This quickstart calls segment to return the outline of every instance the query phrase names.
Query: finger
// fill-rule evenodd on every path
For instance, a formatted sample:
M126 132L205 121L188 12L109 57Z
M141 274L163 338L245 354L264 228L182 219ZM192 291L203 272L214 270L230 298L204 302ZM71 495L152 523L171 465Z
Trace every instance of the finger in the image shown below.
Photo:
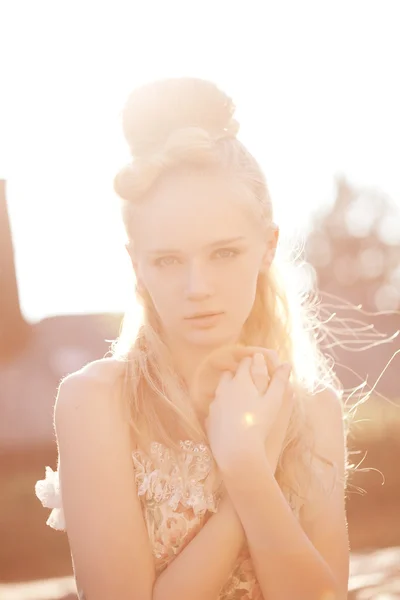
M274 350L270 349L266 349L266 359L270 369L270 373L273 373L278 368L281 363L278 353Z
M283 401L284 404L292 407L295 401L295 394L294 389L292 385L289 379L289 381L286 388Z
M266 348L263 354L267 363L268 368L270 376L272 376L281 363L278 354L275 350L267 349Z
M267 397L275 398L283 400L286 392L289 381L291 370L291 365L287 363L283 363L275 372L272 378L267 391L265 395Z
M237 346L231 355L232 359L236 361L235 372L238 367L240 363L245 357L249 357L253 358L257 354L264 358L265 364L266 364L269 375L272 375L280 363L278 355L276 351L261 347L251 346Z
M280 362L278 354L275 350L262 347L256 347L250 346L246 348L253 357L257 352L263 355L267 365L270 374L271 376L280 364Z
M206 369L214 369L220 372L225 370L229 370L235 373L242 359L246 357L252 357L256 352L263 354L271 375L280 364L278 355L275 350L254 346L247 346L240 344L226 346L213 351L206 358L200 365L197 372L200 374Z
M239 379L243 377L249 377L250 375L250 368L252 361L252 357L250 356L245 356L241 361L236 372L235 379Z
M255 386L260 394L264 394L266 392L268 385L270 379L266 362L262 353L256 353L253 358L250 368L251 375Z
M268 372L266 361L263 354L259 352L256 352L252 358L252 362L251 367L255 372L259 371L264 372Z

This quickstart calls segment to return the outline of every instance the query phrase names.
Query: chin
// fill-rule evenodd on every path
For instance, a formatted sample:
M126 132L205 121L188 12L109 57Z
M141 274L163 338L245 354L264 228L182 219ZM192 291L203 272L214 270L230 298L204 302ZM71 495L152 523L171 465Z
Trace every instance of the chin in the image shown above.
M226 345L232 343L232 341L238 339L240 334L236 334L232 332L228 332L215 329L192 331L190 334L185 336L187 342L191 345L199 347L207 347L214 348Z

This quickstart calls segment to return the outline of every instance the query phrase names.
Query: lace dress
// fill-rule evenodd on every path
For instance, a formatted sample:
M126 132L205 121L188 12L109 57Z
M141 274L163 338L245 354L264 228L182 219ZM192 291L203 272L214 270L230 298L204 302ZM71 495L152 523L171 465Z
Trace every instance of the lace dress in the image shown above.
M132 454L138 494L152 547L157 576L195 536L210 517L218 510L219 490L217 471L210 449L207 445L186 440L180 442L181 450L177 453L157 442L153 442L149 454L137 449ZM218 600L258 600L263 598L255 575L247 544L244 545L230 576L220 592ZM61 497L58 473L47 466L45 479L36 482L35 491L43 506L52 509L46 525L58 530L66 530ZM80 599L84 600L84 595L76 582ZM298 517L298 510L289 498L293 510Z

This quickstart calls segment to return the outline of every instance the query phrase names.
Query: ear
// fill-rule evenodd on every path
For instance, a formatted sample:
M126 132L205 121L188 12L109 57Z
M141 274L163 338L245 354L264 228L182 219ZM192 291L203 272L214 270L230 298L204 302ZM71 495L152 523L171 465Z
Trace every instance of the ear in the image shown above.
M269 229L266 244L266 248L262 261L261 271L268 271L275 257L279 239L279 234L280 232L278 224L272 223Z

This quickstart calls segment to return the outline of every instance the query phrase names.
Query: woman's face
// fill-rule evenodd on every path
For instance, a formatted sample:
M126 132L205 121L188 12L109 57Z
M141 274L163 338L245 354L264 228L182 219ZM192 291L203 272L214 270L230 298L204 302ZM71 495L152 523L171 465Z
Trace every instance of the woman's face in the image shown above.
M255 220L245 209L243 185L226 174L201 170L187 170L183 172L170 174L163 178L140 206L135 224L135 256L133 263L139 284L147 290L157 311L167 337L179 343L200 346L214 347L237 340L253 306L259 272L270 264L277 241L278 230L273 235L269 244ZM220 313L212 318L194 318L195 314Z

